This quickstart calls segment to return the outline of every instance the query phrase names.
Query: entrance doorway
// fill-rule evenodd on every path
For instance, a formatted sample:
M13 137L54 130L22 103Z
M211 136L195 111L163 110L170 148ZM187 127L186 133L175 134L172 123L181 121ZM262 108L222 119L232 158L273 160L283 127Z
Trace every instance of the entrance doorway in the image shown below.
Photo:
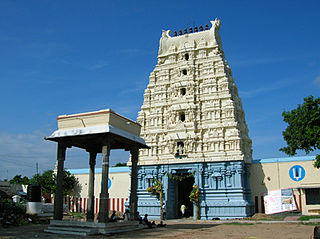
M185 215L183 216L188 217L193 216L193 204L190 200L189 196L193 188L194 182L194 176L183 179L182 181L178 180L176 180L176 195L177 203L176 207L178 218L181 218L182 216L181 210L180 209L182 205L185 205L186 206ZM180 175L183 176L185 175Z

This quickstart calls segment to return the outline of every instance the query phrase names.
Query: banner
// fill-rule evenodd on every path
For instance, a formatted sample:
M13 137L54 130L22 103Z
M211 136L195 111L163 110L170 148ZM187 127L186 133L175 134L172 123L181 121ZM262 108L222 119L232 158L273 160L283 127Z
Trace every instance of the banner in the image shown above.
M297 210L297 207L294 199L292 187L287 189L284 189L272 191L269 191L267 195L264 196L265 213L268 214L280 213L281 212Z

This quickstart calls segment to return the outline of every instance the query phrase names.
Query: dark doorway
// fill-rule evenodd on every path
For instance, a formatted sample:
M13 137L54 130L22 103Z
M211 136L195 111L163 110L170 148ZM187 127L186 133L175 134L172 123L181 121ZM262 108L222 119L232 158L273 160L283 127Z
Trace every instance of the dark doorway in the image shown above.
M188 217L193 216L193 204L190 200L189 196L193 188L194 182L194 178L193 176L185 178L181 182L180 180L176 180L177 184L177 191L176 189L177 195L176 194L177 202L178 218L182 217L181 208L182 205L185 205L186 207L185 213L185 217ZM190 174L181 174L183 175L178 175L181 176L186 176Z

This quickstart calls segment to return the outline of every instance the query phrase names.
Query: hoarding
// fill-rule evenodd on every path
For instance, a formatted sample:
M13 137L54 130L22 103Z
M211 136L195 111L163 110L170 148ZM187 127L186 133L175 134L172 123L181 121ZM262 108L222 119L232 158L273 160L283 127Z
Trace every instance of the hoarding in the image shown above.
M280 213L281 212L297 210L296 202L295 201L292 188L288 188L286 189L282 189L273 191L269 191L268 194L264 196L265 213L268 214Z

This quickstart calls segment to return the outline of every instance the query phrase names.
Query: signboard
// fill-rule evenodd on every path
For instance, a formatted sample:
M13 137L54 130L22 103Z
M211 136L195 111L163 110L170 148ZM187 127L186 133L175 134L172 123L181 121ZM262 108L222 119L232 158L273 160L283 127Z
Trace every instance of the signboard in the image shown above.
M110 189L111 185L111 181L109 177L108 179L108 189Z
M297 210L297 207L294 199L293 192L291 188L287 188L289 189L282 189L273 191L269 191L267 196L266 194L264 197L265 213L268 214L280 213L281 212Z
M305 176L305 170L302 166L298 165L294 165L296 166L291 167L289 171L289 175L292 180L295 181L301 181Z

